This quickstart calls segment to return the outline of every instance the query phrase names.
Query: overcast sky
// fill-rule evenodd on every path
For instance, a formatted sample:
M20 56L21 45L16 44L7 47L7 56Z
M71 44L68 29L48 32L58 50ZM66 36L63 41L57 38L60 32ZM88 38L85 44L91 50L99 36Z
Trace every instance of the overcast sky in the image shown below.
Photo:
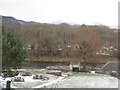
M17 19L19 19L27 21L35 21L43 23L63 22L79 24L97 24L95 23L100 24L106 25L113 26L118 24L118 1L120 0L0 0L0 14L6 16L12 16L16 18Z

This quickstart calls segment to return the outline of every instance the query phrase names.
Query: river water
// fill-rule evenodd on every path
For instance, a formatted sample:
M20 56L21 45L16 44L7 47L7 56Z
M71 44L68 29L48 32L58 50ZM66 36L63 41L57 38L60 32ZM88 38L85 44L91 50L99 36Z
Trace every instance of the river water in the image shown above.
M45 68L49 66L69 66L69 63L63 62L46 62L34 61L31 61L27 62L23 62L22 67L22 69L41 69Z

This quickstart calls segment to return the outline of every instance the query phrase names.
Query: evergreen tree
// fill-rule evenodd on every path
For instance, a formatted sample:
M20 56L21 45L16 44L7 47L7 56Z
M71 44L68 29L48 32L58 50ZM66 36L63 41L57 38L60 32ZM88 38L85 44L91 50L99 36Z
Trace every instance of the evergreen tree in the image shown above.
M22 62L25 58L25 51L22 46L18 38L14 37L12 32L7 32L9 31L4 29L6 28L3 28L2 31L2 67L3 69L7 69L21 67Z

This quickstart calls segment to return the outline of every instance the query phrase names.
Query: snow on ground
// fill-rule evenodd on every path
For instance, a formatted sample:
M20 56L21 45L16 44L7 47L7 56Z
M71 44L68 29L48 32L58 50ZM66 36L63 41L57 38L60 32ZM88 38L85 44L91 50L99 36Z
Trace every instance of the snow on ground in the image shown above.
M44 76L48 76L49 78L49 80L39 80L41 79L37 80L31 78L33 78L33 74L32 76L20 76L25 79L25 82L11 82L11 88L32 88L40 85L45 83L50 82L54 80L56 80L57 76L47 74ZM0 79L2 86L1 84L2 88L4 88L6 87L6 83L7 81L11 81L11 78L6 78L5 80L1 79Z
M44 74L50 78L51 79L47 81L45 80L46 81L42 80L36 80L32 79L32 76L23 76L21 77L25 79L25 82L11 82L11 87L14 88L44 88L42 87L47 88L118 88L118 80L117 78L106 75L94 74L89 74L85 73L83 74L79 74L66 77L60 77L62 76L58 77L53 75L48 74ZM11 78L6 78L4 81L0 76L0 82L2 83L0 83L3 88L5 88L6 84L6 81L11 80Z
M65 77L61 77L57 78L57 79L47 83L43 84L39 86L33 88L42 88L47 86L58 82L64 78Z
M100 75L94 76L96 75L87 76L82 75L78 76L74 76L67 78L64 79L58 82L47 86L47 88L64 88L62 87L67 88L118 88L118 79L110 76L104 75Z

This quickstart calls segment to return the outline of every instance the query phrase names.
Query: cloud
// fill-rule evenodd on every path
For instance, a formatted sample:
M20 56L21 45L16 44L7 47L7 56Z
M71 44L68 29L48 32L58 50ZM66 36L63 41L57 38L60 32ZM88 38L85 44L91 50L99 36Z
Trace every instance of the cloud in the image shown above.
M100 23L107 25L117 25L118 15L118 1L112 0L1 0L0 3L0 12L2 15L11 16L12 16L18 19L22 19L28 21L36 21L45 23L45 22L49 23L50 22L56 21L73 22L80 24L84 23L88 24L92 24L97 22Z

